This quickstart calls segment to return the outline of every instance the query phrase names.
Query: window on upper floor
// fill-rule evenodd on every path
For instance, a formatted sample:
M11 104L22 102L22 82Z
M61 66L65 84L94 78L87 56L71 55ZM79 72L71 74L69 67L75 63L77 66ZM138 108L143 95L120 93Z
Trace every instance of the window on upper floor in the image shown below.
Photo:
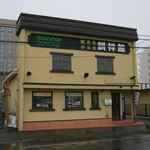
M12 40L12 33L8 33L8 40Z
M96 74L104 74L115 75L113 66L113 62L115 57L107 56L96 56L98 55L94 56L97 58L97 70Z
M5 31L5 27L0 27L0 31L3 32Z
M4 57L4 53L0 51L0 59Z
M4 36L2 34L0 37L0 40L4 40Z
M7 71L10 72L11 70L11 62L8 62L8 66Z
M0 49L3 50L4 49L4 45L2 45L4 44L0 45Z
M52 54L52 68L51 72L58 73L73 73L71 63L71 56L73 56L73 54L67 53L62 53L53 52L49 53Z
M0 61L0 72L3 72L4 70L4 62Z
M8 50L10 50L11 52L12 48L12 44L9 43L8 46Z
M11 33L12 33L13 29L12 28L8 28L8 32Z

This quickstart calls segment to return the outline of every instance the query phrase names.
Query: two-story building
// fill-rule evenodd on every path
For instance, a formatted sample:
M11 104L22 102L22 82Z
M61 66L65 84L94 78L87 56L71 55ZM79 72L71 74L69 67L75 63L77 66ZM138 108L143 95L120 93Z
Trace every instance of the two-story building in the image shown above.
M81 128L102 127L113 126L116 124L113 122L125 119L124 114L125 99L127 95L131 99L133 122L134 122L135 113L134 108L134 91L138 89L137 78L136 52L135 43L138 39L136 29L115 26L81 21L58 18L35 15L21 13L17 21L17 29L16 34L18 37L18 58L17 56L18 65L17 69L11 72L3 82L5 86L7 95L6 98L8 107L7 108L7 113L14 113L17 117L17 123L19 131L57 129Z

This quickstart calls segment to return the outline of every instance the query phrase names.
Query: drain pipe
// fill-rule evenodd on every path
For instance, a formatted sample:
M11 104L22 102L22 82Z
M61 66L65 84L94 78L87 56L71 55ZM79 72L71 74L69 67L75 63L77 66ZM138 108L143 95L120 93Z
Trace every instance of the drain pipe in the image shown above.
M133 105L132 103L133 109L133 119L136 124L137 121L136 114L136 110L135 97L135 93L133 89L132 94L132 101Z

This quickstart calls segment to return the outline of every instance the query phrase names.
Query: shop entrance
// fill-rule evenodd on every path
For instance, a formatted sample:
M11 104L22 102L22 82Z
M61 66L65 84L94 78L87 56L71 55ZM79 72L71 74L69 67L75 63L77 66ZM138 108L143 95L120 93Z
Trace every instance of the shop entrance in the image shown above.
M111 94L112 102L112 119L113 121L120 120L120 93L113 93Z

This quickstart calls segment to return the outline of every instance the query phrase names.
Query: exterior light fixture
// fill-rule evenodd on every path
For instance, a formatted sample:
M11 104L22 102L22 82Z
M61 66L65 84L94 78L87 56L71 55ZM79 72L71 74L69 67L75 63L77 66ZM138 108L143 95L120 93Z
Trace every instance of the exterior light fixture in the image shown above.
M87 78L89 75L89 73L84 73L84 78Z
M27 76L30 76L32 73L33 72L27 71Z
M135 79L135 76L133 76L129 78L132 80Z

